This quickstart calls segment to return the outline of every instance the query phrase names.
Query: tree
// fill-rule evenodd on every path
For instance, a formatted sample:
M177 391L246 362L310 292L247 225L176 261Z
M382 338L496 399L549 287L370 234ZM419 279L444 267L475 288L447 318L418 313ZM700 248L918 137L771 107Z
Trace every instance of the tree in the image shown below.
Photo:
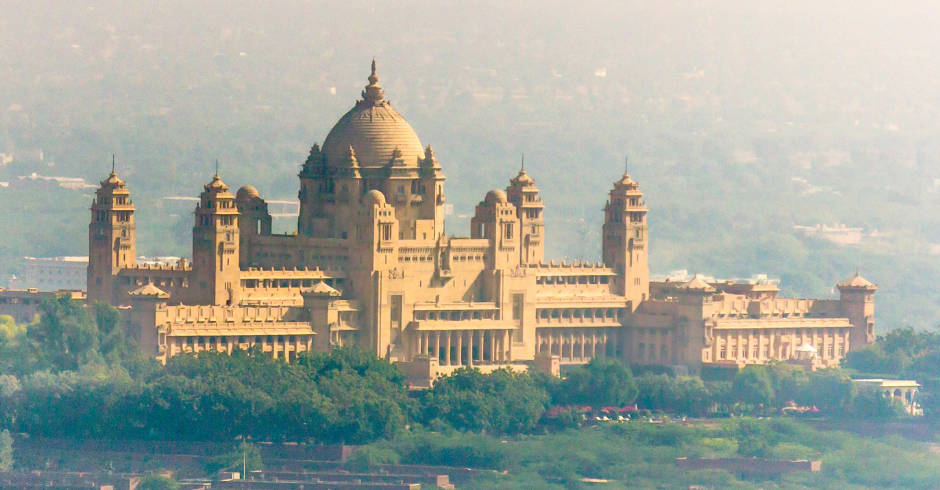
M133 346L130 346L123 327L121 323L121 315L119 310L107 303L99 302L95 302L93 309L94 311L95 322L98 329L99 339L99 348L100 354L110 361L115 362L120 360L127 356Z
M873 389L862 389L858 394L853 401L852 407L854 416L861 419L870 420L897 418L905 415L906 411L902 403L899 399L886 396L880 391Z
M802 405L813 406L833 412L841 413L851 409L852 403L858 392L856 384L842 371L836 368L831 368L808 374L808 381L805 388L796 399Z
M563 398L562 403L572 404L589 405L593 407L600 407L611 406L622 407L631 403L636 399L638 392L637 384L630 370L620 362L602 360L594 357L589 363L574 370L561 383L560 392Z
M137 490L178 490L179 486L175 480L164 476L153 475L153 476L144 477L139 482L137 486Z
M212 474L222 470L244 473L255 471L259 471L263 469L263 465L260 448L258 446L248 442L241 442L239 446L232 452L211 458L206 461L205 467L208 473Z
M775 395L771 379L766 368L759 366L747 366L737 374L733 382L732 389L733 394L736 399L741 402L752 405L760 405L769 406L774 400Z
M548 394L527 374L504 369L498 369L486 375L476 369L462 368L438 380L432 389L425 392L423 420L427 423L440 420L459 430L494 432L504 434L513 434L529 431L534 428L549 403Z
M881 343L875 343L847 353L843 362L844 366L864 373L885 374L900 374L910 363L910 359L903 349L898 348L894 349L890 354L885 351Z
M40 307L40 319L38 323L29 327L27 334L30 340L37 344L43 357L58 371L75 370L82 364L97 357L98 329L80 302L64 294L44 301Z

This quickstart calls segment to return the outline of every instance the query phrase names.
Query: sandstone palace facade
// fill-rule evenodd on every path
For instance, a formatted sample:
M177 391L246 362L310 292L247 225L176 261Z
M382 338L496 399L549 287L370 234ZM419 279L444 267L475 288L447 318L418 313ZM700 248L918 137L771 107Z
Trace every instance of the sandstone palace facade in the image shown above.
M604 210L603 263L546 263L544 208L534 181L523 169L504 190L490 190L476 208L468 238L444 234L444 174L430 146L424 147L413 129L385 98L374 68L359 102L335 124L321 146L314 145L300 172L300 210L296 234L273 234L266 202L251 185L232 193L218 175L205 185L194 215L192 260L169 266L136 263L135 210L127 185L113 172L101 183L92 206L89 234L88 300L127 306L126 325L146 352L162 360L182 352L252 350L290 360L302 352L355 344L400 364L415 380L428 380L462 366L478 366L485 370L508 365L556 369L559 364L584 363L597 356L617 357L631 363L687 366L692 373L709 366L729 366L797 359L819 365L836 365L847 350L873 341L873 284L857 276L839 286L840 300L782 299L773 286L728 283L710 284L697 278L685 283L649 283L647 207L638 185L627 173L614 183Z

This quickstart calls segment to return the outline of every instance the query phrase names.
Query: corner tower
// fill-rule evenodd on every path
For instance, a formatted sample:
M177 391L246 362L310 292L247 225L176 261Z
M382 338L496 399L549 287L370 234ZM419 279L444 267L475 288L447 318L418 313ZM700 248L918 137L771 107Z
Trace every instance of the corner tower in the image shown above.
M195 212L195 225L193 229L193 279L190 286L194 291L192 298L198 298L198 304L227 305L237 304L239 287L239 232L238 221L239 213L236 207L234 196L229 192L229 186L223 183L217 173L211 182L205 185Z
M492 252L488 253L487 267L491 269L505 269L519 266L519 220L516 215L516 208L509 202L505 192L497 188L488 192L484 200L476 207L474 216L471 220L471 239L487 239L491 241L491 248Z
M238 189L235 200L236 208L240 215L238 220L239 236L239 265L248 267L252 265L252 258L251 254L253 237L270 236L272 232L272 218L268 210L268 205L260 196L257 190L252 185L246 185Z
M874 296L877 286L860 276L858 271L855 276L847 281L837 284L840 294L840 302L844 313L853 327L849 339L849 350L854 351L874 342L876 338L874 331Z
M539 196L539 189L535 186L535 182L525 171L523 166L518 175L511 180L506 192L508 200L516 207L516 213L521 225L520 234L521 241L520 252L520 264L537 264L544 261L544 219L543 215L544 207Z
M122 269L136 264L136 227L134 221L134 207L124 181L119 179L113 169L107 180L101 181L91 208L91 222L89 226L89 263L87 271L87 291L89 304L98 301L114 303L113 278Z
M646 220L647 210L637 183L626 172L621 179L615 183L605 207L605 222L603 226L603 259L606 266L612 268L617 274L617 283L614 289L616 293L624 295L628 301L632 301L632 308L636 309L640 302L648 298L649 292L648 241L648 228Z

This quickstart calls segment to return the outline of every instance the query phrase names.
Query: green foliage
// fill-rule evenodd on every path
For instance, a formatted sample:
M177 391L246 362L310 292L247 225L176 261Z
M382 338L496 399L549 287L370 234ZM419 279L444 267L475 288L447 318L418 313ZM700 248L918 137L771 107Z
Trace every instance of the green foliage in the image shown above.
M120 310L106 303L96 302L93 307L95 322L98 329L99 341L99 351L102 356L111 363L118 363L129 355L138 353L139 349L128 339L122 325Z
M572 371L568 375L561 383L556 394L555 404L563 404L586 405L596 408L607 407L622 407L632 403L637 398L637 385L629 368L615 360L608 361L597 358L593 358L587 365L579 367Z
M247 475L249 472L263 470L263 465L260 448L256 445L248 442L242 442L234 450L228 453L207 459L205 463L205 468L207 473L212 474L225 470L241 473Z
M799 444L787 442L781 442L774 447L771 452L771 459L790 461L803 460L816 460L821 456L819 452L810 448Z
M372 446L382 451L383 458L390 458L386 450L396 453L400 462L406 464L420 464L478 468L497 470L509 470L517 465L519 458L512 445L493 437L469 433L451 432L445 434L420 431L410 432L392 440L380 442Z
M772 384L772 380L766 368L762 366L747 366L739 372L734 381L732 387L732 391L736 399L746 404L768 406L775 400L775 392Z
M940 456L921 443L895 438L866 438L842 432L817 431L813 426L787 419L752 419L746 418L708 425L654 424L638 421L605 425L544 435L502 439L462 433L441 434L417 432L371 445L384 460L395 460L389 451L395 453L403 464L438 464L502 471L507 473L478 474L466 487L487 489L600 488L681 489L710 487L723 489L878 488L931 489L940 484ZM816 473L790 472L771 481L755 482L743 481L724 471L682 471L675 468L675 457L721 458L751 456L789 460L823 460L823 471ZM607 484L584 484L583 478L612 480Z
M855 383L840 369L824 369L808 374L805 382L796 396L796 400L802 405L809 406L815 406L830 413L843 413L851 409L852 405L858 394L858 389Z
M710 403L715 400L716 395L712 394L701 379L697 377L686 376L672 377L664 374L660 375L646 374L637 378L638 391L637 406L653 410L660 410L692 416L701 416L708 412Z
M140 490L178 490L180 485L174 480L164 476L153 475L153 476L144 477L138 482L137 489Z
M58 371L75 370L81 365L93 360L97 355L97 349L99 344L98 329L93 320L88 314L80 301L71 299L68 295L62 295L52 299L45 300L40 307L40 321L29 328L27 334L30 340L37 344L41 358L48 362L51 367Z
M505 369L498 369L486 375L477 369L462 368L436 381L435 386L424 394L424 421L442 420L456 429L477 432L488 432L501 434L526 432L533 429L549 403L548 393L528 374Z
M356 472L367 472L374 471L375 466L385 464L400 464L401 462L399 454L390 448L377 446L364 446L356 451L346 462L346 466Z
M371 364L375 368L337 369L333 367L356 365L362 354L348 349L340 349L327 354L304 354L315 359L289 365L265 356L236 351L231 355L206 352L172 357L165 368L148 365L133 378L120 366L86 364L79 371L37 372L19 379L0 377L0 401L1 415L19 431L47 437L156 438L195 440L231 440L239 436L261 439L305 441L309 438L326 443L361 443L393 436L402 430L417 410L405 387L389 380L401 378L396 369L384 361Z
M904 416L906 412L902 402L898 399L886 396L878 390L868 389L861 389L853 401L852 411L854 416L860 419L876 421Z
M848 352L843 362L843 366L865 373L881 373L893 375L898 375L904 371L910 363L910 359L903 350L896 349L889 354L885 352L883 345L879 342L859 349Z

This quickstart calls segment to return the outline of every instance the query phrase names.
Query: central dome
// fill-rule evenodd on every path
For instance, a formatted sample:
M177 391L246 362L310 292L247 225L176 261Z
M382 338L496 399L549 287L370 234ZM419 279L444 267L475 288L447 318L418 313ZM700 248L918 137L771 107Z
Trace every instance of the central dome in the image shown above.
M417 135L408 123L384 98L384 92L378 83L379 79L376 75L374 59L369 83L362 94L363 98L337 122L324 141L322 151L326 158L327 166L334 167L349 156L349 148L352 147L360 166L365 167L384 166L390 162L396 149L400 152L400 158L407 165L416 165L424 155L423 147Z

